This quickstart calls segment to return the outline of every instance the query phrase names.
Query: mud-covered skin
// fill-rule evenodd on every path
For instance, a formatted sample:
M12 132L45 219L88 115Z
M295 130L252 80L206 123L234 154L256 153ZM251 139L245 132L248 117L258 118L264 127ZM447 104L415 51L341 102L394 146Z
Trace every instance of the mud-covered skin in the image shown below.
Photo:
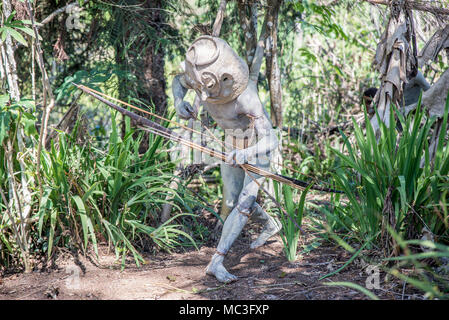
M277 220L266 213L256 202L258 190L265 178L255 174L248 175L237 164L247 162L266 170L270 168L269 153L278 146L278 141L270 122L258 96L256 85L250 81L245 89L235 100L222 104L209 103L206 99L201 102L203 106L217 123L224 130L226 135L232 136L234 132L254 132L256 141L244 149L235 149L228 152L226 163L222 164L221 170L224 187L224 209L221 213L229 214L227 218L222 214L222 219L225 220L217 250L206 269L206 273L214 276L221 282L227 283L237 280L237 277L229 273L222 264L225 256L249 219L247 215L251 214L264 224L264 229L257 239L251 244L251 248L255 249L263 244L280 230L280 224ZM188 119L199 111L183 100L188 89L194 89L187 85L183 74L175 77L172 84L175 105L178 115L184 119ZM232 138L225 137L226 141L232 141Z
M422 73L418 71L417 75L408 82L405 86L404 90L403 105L406 106L413 104L417 102L418 102L421 91L427 91L430 87L430 85L424 77Z

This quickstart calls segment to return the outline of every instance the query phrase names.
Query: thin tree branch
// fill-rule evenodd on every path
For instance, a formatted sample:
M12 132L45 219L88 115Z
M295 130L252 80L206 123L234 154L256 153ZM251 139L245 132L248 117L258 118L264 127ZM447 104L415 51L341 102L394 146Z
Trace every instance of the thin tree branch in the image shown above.
M213 27L212 36L217 37L219 36L221 29L225 13L226 10L227 0L221 0L220 3L219 9L217 13L215 21Z
M39 23L39 27L46 24L50 22L58 15L73 7L77 7L79 6L77 2L72 2L68 4L67 5L56 10Z
M43 93L43 111L42 122L39 137L37 152L36 156L37 160L37 175L39 187L40 195L41 200L43 195L43 191L42 180L40 174L41 153L43 144L46 141L48 122L51 111L55 104L55 100L52 92L51 87L46 70L44 65L43 52L40 44L38 31L34 16L34 11L31 5L29 0L26 1L26 2L35 37L35 46L37 53L36 59L37 58L42 77ZM48 105L46 104L47 100L47 94L49 98L49 102Z
M449 15L449 9L441 8L433 6L427 5L413 1L408 0L407 2L406 0L406 7L415 10L428 12L434 14ZM391 0L363 0L372 4L387 5L389 6L391 4Z
M262 28L257 45L254 57L251 65L249 79L253 84L256 84L258 80L259 74L263 59L264 55L265 43L267 36L267 25L269 18L269 11L267 8Z
M278 30L277 32L278 24L278 19L280 7L282 3L282 0L268 0L269 8L266 10L270 10L268 26L270 36L267 39L267 50L266 61L269 84L271 107L271 118L274 127L282 127L282 94L279 65L278 60L278 49L277 40Z
M257 45L257 19L258 5L257 1L253 1L248 3L244 0L239 0L237 3L240 21L241 27L243 31L244 35L246 50L245 54L247 63L250 67L251 66L255 53ZM248 15L248 5L250 13Z

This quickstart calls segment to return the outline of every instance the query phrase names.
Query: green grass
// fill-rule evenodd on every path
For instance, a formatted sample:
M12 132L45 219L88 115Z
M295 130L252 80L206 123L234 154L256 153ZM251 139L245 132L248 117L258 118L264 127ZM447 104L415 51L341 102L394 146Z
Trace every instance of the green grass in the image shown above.
M278 182L274 182L274 186L276 202L285 204L286 212L280 212L278 213L282 227L280 234L283 245L284 253L289 261L292 262L297 259L298 244L301 231L300 229L304 215L306 196L311 186L311 185L302 191L298 205L294 201L294 194L292 188L286 185L280 186ZM283 201L280 201L281 195L279 188L282 190L282 197Z
M174 217L159 227L151 227L157 223L157 214L167 195L174 192L167 187L171 177L170 171L173 167L163 154L155 151L163 148L163 141L158 137L150 137L150 148L141 156L138 151L142 135L135 139L133 130L128 131L122 139L118 136L114 118L107 153L92 149L90 145L79 146L75 144L75 137L60 133L59 138L59 147L52 146L51 151L43 157L43 167L46 184L45 193L39 212L39 236L43 234L42 229L45 224L48 241L48 256L51 255L57 229L66 228L80 235L82 249L86 251L89 243L97 254L97 234L102 234L121 254L123 259L128 252L132 253L137 264L144 261L133 243L137 238L145 236L158 247L168 251L181 244L178 238L182 236L194 243L193 239L180 229L179 225L170 224L180 215ZM173 203L181 212L180 201ZM72 234L72 239L78 238Z
M444 146L447 123L448 102L436 154L433 162L429 161L428 142L430 130L436 119L426 117L419 104L415 114L405 119L397 112L391 112L390 129L381 122L381 130L378 142L370 122L366 120L366 135L354 120L354 144L343 134L345 151L333 150L340 159L342 164L333 175L338 189L344 190L345 198L334 197L334 208L324 210L329 224L333 230L352 235L358 242L363 243L372 237L374 243L380 246L385 246L381 242L388 233L386 227L390 226L403 237L417 236L425 226L442 240L448 241L447 191L449 167L449 148ZM398 116L404 129L401 133L395 126L394 113ZM423 159L423 167L419 166Z
M165 141L158 136L149 135L149 149L144 153L139 155L139 148L144 134L136 132L128 125L123 139L119 136L114 114L112 120L112 131L106 144L106 149L97 149L93 140L87 136L80 140L80 135L88 134L81 128L81 122L77 122L71 134L60 132L56 140L52 141L50 149L41 153L41 172L43 183L43 195L40 200L36 185L32 205L35 209L29 225L29 235L33 253L38 255L44 253L49 260L53 255L56 247L64 247L81 251L87 253L91 248L97 256L100 241L107 244L115 249L117 257L124 264L126 257L131 253L137 266L144 262L141 250L146 249L171 251L180 246L196 247L196 243L188 231L179 222L181 217L195 216L191 209L198 201L191 195L180 195L174 190L168 188L174 166L167 157ZM2 245L0 249L2 264L9 265L8 261L21 260L18 248L17 235L14 234L12 225L5 214L5 205L3 199L0 203L2 209L0 224L0 241ZM166 201L167 195L171 195L175 215L162 225L158 225L158 215L162 206ZM35 163L29 160L27 174L31 177L35 177ZM3 190L8 190L7 186L2 179ZM31 141L38 137L30 136Z
M394 277L423 292L426 298L449 299L448 272L440 271L434 265L447 268L449 239L448 200L449 146L445 146L449 105L449 98L447 101L435 155L431 162L429 151L430 132L437 119L428 117L419 102L415 113L405 118L396 110L391 113L389 129L381 122L380 133L377 140L369 119L365 121L366 133L354 122L354 138L352 143L342 132L345 150L333 150L342 165L333 174L337 189L344 190L344 195L332 195L331 205L320 209L325 215L325 222L319 223L329 237L354 255L339 269L323 277L329 277L339 272L364 250L375 249L378 255L382 251L382 269ZM348 286L359 290L371 298L375 298L372 293L363 288L351 283L333 284ZM434 237L433 241L419 239L425 227ZM404 129L400 132L396 127L395 114ZM359 242L359 249L355 252L354 245ZM434 266L429 266L429 261L433 261ZM369 262L370 257L364 256Z

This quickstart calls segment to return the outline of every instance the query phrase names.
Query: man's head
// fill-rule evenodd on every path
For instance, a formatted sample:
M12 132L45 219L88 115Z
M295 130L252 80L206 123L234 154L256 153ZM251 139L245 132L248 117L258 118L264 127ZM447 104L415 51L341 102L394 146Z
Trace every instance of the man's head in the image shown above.
M247 65L224 40L216 37L206 36L201 36L193 42L187 51L185 63L185 82L194 89L203 101L219 104L224 104L238 97L246 88L249 77L249 71Z
M374 98L377 92L377 88L375 88L371 87L373 88L369 88L363 92L363 101L367 109L367 113L371 115L375 114L374 113L374 109L371 105Z

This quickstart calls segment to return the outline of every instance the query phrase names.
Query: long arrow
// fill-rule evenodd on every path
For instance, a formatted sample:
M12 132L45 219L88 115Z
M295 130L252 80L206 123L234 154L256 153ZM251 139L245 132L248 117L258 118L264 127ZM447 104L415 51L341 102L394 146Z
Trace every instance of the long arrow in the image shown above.
M226 160L226 155L224 152L202 146L183 138L171 130L157 123L119 106L99 95L89 90L89 88L84 86L73 83L77 88L88 94L124 115L129 117L135 121L136 125L145 130L173 141L178 142L192 148L224 161ZM309 186L310 184L306 182L293 178L270 172L250 164L239 164L251 173L255 173L285 184L297 189L303 190ZM314 185L310 188L319 191L334 193L342 193L342 191Z

